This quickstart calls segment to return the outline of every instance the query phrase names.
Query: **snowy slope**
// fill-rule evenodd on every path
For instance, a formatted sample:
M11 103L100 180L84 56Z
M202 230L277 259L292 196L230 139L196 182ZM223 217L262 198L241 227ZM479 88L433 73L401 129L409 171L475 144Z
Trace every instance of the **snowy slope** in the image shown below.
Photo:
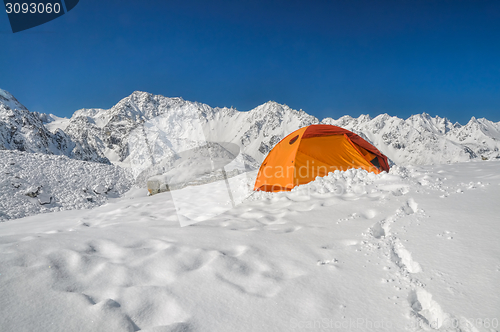
M180 227L170 192L145 198L143 192L130 192L127 196L95 209L56 212L0 223L0 324L4 331L308 331L405 331L490 332L499 330L500 304L498 289L500 282L500 226L498 222L500 189L500 161L484 161L432 166L394 166L390 172L377 175L361 170L336 172L286 193L257 193L235 208L212 219L186 227ZM203 192L201 188L192 192L195 200Z
M0 212L0 222L5 220L19 218L40 213L73 209L79 209L92 208L106 203L109 198L117 197L130 189L132 183L130 174L118 166L76 160L63 156L56 156L44 154L15 151L0 151Z
M65 130L69 123L70 119L63 117L59 117L55 115L51 114L40 114L39 112L39 116L43 123L46 128L50 131L54 133L57 129Z
M64 132L59 128L53 128L52 132L45 127L43 121L49 121L50 117L46 115L28 111L17 99L5 90L0 89L0 150L15 150L24 151L32 153L40 153L58 155L65 155L75 159L105 163L110 162L96 150L90 148L83 144L74 141ZM64 127L63 123L59 120L58 125Z

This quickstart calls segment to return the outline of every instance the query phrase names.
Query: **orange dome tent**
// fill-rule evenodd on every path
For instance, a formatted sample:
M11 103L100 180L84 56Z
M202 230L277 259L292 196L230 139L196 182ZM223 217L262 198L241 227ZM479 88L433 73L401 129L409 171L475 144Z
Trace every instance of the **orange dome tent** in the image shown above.
M377 174L383 171L389 171L388 159L379 150L359 136L345 129L331 125L311 125L299 129L282 139L270 152L260 167L254 188L254 190L273 192L290 191L293 187L311 182L318 176L322 177L336 170L347 170L351 168L360 168Z

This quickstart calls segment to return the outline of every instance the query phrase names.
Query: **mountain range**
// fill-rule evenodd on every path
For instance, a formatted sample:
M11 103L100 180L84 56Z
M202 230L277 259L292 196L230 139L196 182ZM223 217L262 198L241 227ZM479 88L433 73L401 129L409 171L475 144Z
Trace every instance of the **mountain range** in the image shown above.
M406 120L383 113L373 118L368 115L362 115L356 118L347 115L338 119L326 118L321 120L301 110L297 111L287 106L271 101L244 113L233 108L213 108L203 103L187 101L181 98L171 98L138 91L123 99L110 109L89 108L77 110L71 118L61 118L55 115L30 112L16 98L6 91L0 89L0 150L18 150L36 153L63 155L76 159L135 168L137 174L163 159L173 157L176 152L195 148L200 141L231 143L239 147L246 163L254 168L258 166L276 143L293 131L304 126L321 123L339 126L355 132L373 144L395 164L406 165L438 164L479 159L500 158L500 122L473 118L466 124L453 123L446 118L432 117L426 113L413 115Z

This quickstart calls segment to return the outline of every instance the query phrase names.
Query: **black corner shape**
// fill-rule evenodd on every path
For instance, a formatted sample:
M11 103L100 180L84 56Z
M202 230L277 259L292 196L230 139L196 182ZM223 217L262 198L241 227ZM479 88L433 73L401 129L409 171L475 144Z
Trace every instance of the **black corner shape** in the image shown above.
M66 6L66 12L71 10L78 4L79 0L9 0L4 0L5 7L13 33L19 32L28 29L32 28L50 21L65 14L65 10L62 1L63 1Z
M66 5L66 9L68 13L71 9L72 9L78 4L79 0L63 0L65 3Z

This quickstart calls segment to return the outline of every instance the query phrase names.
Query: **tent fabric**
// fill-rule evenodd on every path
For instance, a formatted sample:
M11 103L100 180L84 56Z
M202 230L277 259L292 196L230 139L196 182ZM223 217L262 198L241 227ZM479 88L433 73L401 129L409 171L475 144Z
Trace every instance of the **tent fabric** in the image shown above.
M260 167L254 190L275 192L280 191L289 191L295 186L305 184L312 181L318 176L325 176L330 172L337 170L346 170L352 168L360 168L377 173L389 170L387 159L379 150L359 136L345 129L330 125L311 125L300 129L290 134L280 141L270 152Z

